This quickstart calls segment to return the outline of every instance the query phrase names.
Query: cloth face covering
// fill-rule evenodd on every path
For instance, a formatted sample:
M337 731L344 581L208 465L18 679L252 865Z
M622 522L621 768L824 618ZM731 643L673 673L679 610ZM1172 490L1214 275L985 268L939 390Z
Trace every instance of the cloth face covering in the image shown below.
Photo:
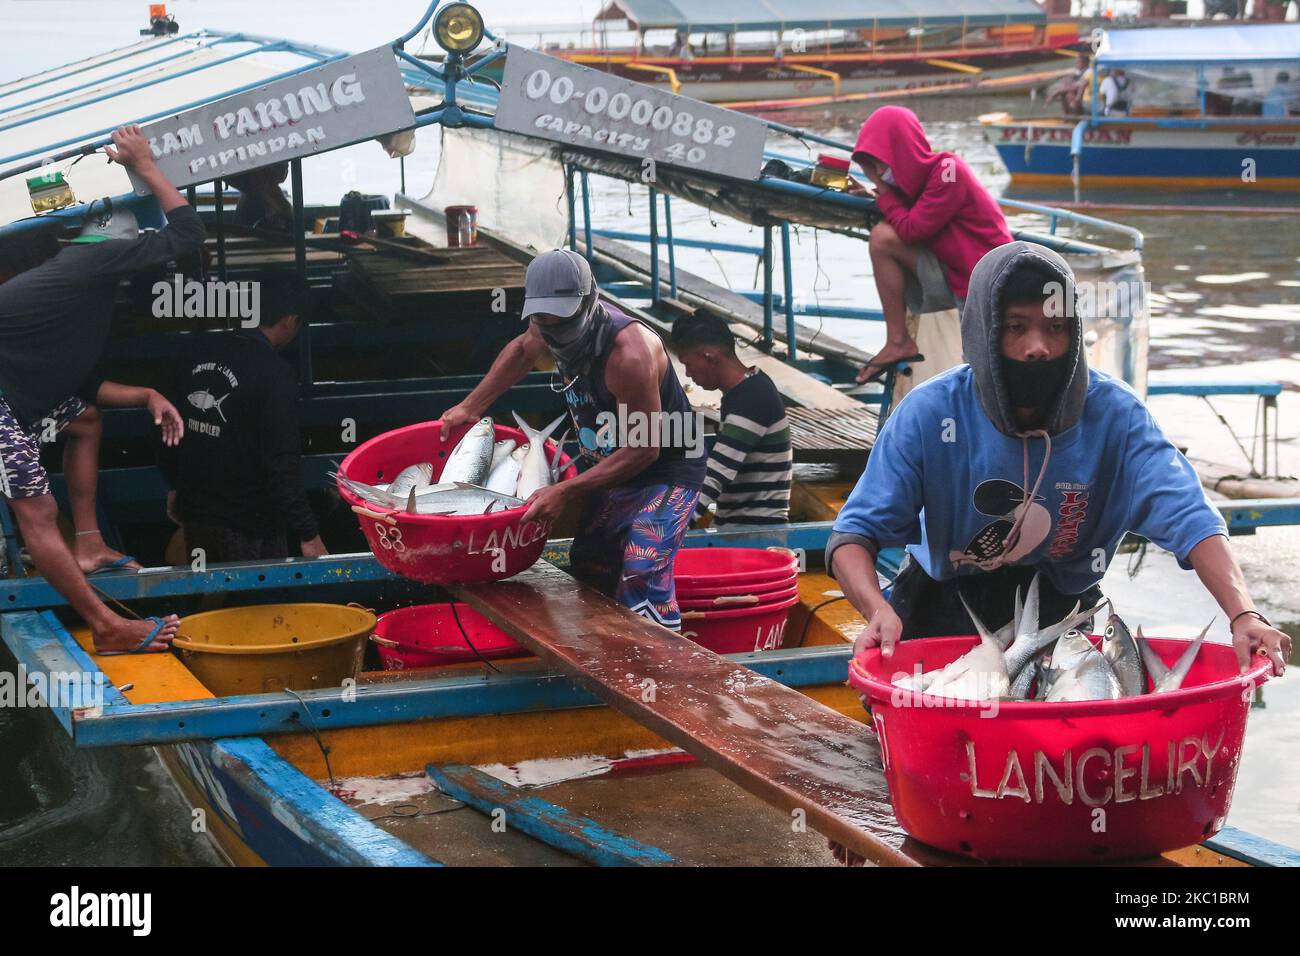
M533 322L559 365L567 371L581 372L597 351L594 347L602 327L609 324L608 315L600 304L598 297L594 297L591 306L582 308L572 317L562 322L548 325Z
M1056 359L1025 362L1003 357L1003 377L1008 393L1009 402L1012 408L1049 408L1055 399L1064 383L1069 368L1070 358L1068 354Z

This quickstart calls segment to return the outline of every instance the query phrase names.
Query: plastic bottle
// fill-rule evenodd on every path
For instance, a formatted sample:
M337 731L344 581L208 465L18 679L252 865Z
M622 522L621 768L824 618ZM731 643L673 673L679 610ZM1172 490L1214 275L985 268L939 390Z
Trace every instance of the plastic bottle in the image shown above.
M457 245L461 247L467 247L473 245L472 222L468 211L462 211L459 215L457 225Z

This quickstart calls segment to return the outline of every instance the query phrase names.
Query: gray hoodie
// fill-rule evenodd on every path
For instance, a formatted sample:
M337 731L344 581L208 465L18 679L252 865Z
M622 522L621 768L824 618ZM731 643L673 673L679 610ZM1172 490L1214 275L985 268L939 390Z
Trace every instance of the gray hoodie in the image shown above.
M1016 240L998 247L985 254L972 270L968 295L960 316L964 357L972 368L976 393L984 412L999 431L1011 437L1041 440L1041 431L1054 436L1076 425L1083 411L1089 378L1080 325L1075 310L1075 285L1073 271L1061 256L1042 245ZM1020 265L1031 260L1061 279L1061 303L1071 319L1069 377L1041 426L1027 434L1016 424L1003 377L1001 342L1003 311L1003 289L1009 276ZM862 535L836 530L830 535L825 551L825 563L831 575L834 551L845 543L858 543L876 553L876 543ZM1050 458L1050 443L1049 438L1038 480L1042 481ZM1007 541L1012 542L1019 527L1018 521ZM1030 474L1025 474L1024 487L1030 488ZM1039 488L1035 482L1030 501Z
M984 411L998 430L1009 436L1018 436L1022 430L1014 420L1003 378L1001 339L1003 311L1002 291L1009 276L1021 264L1032 260L1060 278L1067 315L1072 318L1069 358L1070 373L1065 385L1053 406L1048 410L1041 428L1055 436L1076 424L1082 412L1088 387L1088 369L1082 339L1082 327L1075 313L1075 285L1073 271L1061 256L1044 246L1022 241L1015 241L996 248L983 256L972 271L968 297L961 313L961 329L964 356L974 372L976 390Z

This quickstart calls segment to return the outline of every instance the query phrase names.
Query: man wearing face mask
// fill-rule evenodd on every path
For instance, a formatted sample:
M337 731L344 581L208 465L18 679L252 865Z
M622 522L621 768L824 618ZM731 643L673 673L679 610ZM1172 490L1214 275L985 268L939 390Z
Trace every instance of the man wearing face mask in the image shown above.
M1206 498L1192 467L1161 431L1141 401L1126 384L1087 367L1081 324L1074 313L1074 276L1065 261L1043 246L1015 241L986 254L974 268L962 321L963 348L968 361L918 386L901 402L881 432L864 474L840 513L826 548L826 562L856 608L870 621L855 650L880 645L886 657L900 638L976 633L961 597L989 628L999 628L1012 618L1016 591L1024 592L1035 573L1041 573L1040 621L1059 621L1080 601L1087 608L1101 601L1100 583L1122 537L1131 530L1173 553L1184 569L1193 569L1224 612L1243 671L1254 653L1267 654L1280 676L1292 641L1256 611L1228 544L1223 520ZM887 602L881 593L874 563L881 547L907 546L908 556Z
M934 152L916 115L904 107L886 106L872 112L860 130L853 157L874 184L877 204L885 219L870 231L869 254L887 328L887 343L858 374L859 383L882 378L888 366L901 361L922 361L906 323L908 309L917 315L962 308L972 267L987 251L1012 239L999 206L960 157L950 152Z
M681 626L673 578L673 560L691 518L705 473L704 448L661 442L665 414L683 422L694 416L661 340L654 331L601 300L588 263L579 253L557 249L534 258L526 273L524 316L529 328L505 347L479 384L462 403L443 414L443 434L477 421L549 351L564 382L563 393L577 433L584 470L577 477L539 490L529 499L525 520L553 522L571 500L582 501L582 514L570 554L572 572L632 610L674 630ZM608 424L612 421L627 423L626 434Z

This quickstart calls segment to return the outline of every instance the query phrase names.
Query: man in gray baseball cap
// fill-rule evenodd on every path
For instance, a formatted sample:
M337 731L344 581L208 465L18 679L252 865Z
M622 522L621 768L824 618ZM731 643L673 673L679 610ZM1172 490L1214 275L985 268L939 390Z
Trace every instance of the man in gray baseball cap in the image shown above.
M463 402L443 414L443 435L474 424L549 352L564 383L561 391L578 434L581 474L533 493L524 519L552 523L570 501L582 500L582 513L570 555L572 572L629 608L674 630L681 626L671 566L690 519L703 480L706 462L699 428L679 427L675 441L661 441L664 421L696 422L661 339L654 330L602 301L588 262L575 251L556 250L536 256L526 271L523 316L529 327L504 348L480 383Z

